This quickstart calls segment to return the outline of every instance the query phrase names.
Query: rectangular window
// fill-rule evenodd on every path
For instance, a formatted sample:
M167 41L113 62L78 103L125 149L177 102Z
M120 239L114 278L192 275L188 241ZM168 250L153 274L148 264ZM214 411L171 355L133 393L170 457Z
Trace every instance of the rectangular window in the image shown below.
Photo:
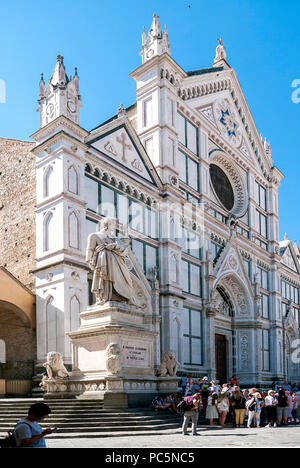
M198 190L198 163L197 163L190 158L188 158L188 175L187 173L188 182L187 182L189 186L196 190Z
M243 259L243 261L245 268L246 271L250 280L251 280L251 262L247 261L248 260Z
M168 98L167 107L168 110L167 111L168 122L173 128L174 126L174 101L172 99Z
M186 128L185 119L182 115L178 113L177 115L178 129L178 134L179 142L186 146Z
M140 265L143 270L145 275L148 276L151 268L158 266L158 249L151 245L142 241L136 239L132 239L132 243L131 246L132 250Z
M267 217L265 216L257 210L256 212L257 218L257 227L259 234L266 238L267 238Z
M270 331L268 330L263 329L262 332L262 357L263 371L270 371Z
M181 283L183 291L188 292L189 292L189 266L188 262L187 262L183 260L182 262L181 269Z
M187 168L186 155L180 151L178 151L178 164L179 178L185 183L187 183Z
M262 209L266 211L266 189L259 184L260 183L255 182L255 200L256 202Z
M130 207L131 225L132 229L136 230L138 232L143 233L144 231L144 207L140 204L133 201L131 201Z
M106 217L116 217L115 212L115 197L114 190L109 188L104 185L101 185L101 214Z
M183 291L196 296L201 297L201 267L185 260L182 260L182 265L181 270L182 276L181 278Z
M152 98L148 99L143 102L143 126L146 127L151 125L153 121L153 117L152 112L153 112L152 105Z
M99 225L97 221L92 220L88 218L86 218L85 228L86 234L86 241L89 235L94 233L98 231L98 225Z
M118 193L117 196L117 214L119 221L123 226L127 226L128 225L129 217L129 201L127 197L125 195Z
M85 177L85 192L86 196L87 208L88 209L96 213L98 212L99 200L98 186L98 182L89 177Z
M269 290L269 272L260 268L258 268L258 271L260 279L260 286L262 289Z
M261 297L262 316L264 318L269 319L269 296L262 294Z
M202 312L198 310L189 308L184 308L183 319L183 356L185 365L196 365L200 366L203 364L202 349Z
M195 154L197 154L197 128L189 122L187 121L187 148Z

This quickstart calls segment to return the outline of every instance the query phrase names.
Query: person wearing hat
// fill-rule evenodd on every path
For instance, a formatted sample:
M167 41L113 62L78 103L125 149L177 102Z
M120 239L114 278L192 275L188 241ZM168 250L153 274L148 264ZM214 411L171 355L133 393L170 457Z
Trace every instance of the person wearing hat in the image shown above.
M208 399L210 395L210 392L208 383L206 383L202 385L201 396L202 405L202 409L204 416L206 415L206 411L208 403Z
M247 427L250 428L253 420L253 422L257 428L260 427L261 412L263 403L263 400L260 393L258 392L254 392L256 393L251 394L251 398L247 401L247 408L249 412L248 416L248 420Z
M277 402L275 398L275 391L273 390L269 390L267 395L265 399L265 405L266 411L267 423L268 423L266 427L270 428L273 425L275 427L277 426L276 422L277 416L276 410Z
M184 400L186 407L185 411L184 412L184 419L183 423L182 430L183 435L187 435L187 431L190 420L192 423L192 431L193 435L197 435L198 413L199 404L201 399L201 397L200 393L195 393L194 395L185 397Z

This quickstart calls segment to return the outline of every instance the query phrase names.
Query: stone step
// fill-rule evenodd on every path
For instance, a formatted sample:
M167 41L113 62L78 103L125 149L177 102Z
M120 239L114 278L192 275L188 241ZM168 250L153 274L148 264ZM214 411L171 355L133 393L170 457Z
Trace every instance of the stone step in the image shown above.
M137 411L131 412L123 410L107 410L109 409L104 410L100 408L96 410L94 409L67 409L63 408L60 410L56 410L51 408L51 413L49 417L53 415L66 414L90 415L97 414L105 416L127 416L125 415L132 416L157 416L158 414L151 411ZM28 413L28 408L20 409L16 408L14 409L0 409L0 415L10 415L19 414L23 415ZM171 414L170 412L165 414Z
M60 434L70 434L70 437L72 437L72 433L79 433L83 434L83 437L88 435L90 432L97 433L100 437L102 433L110 432L114 432L115 427L118 432L125 432L123 431L132 432L146 431L150 430L154 431L159 430L174 429L179 427L179 423L174 422L168 423L164 422L160 424L146 425L134 425L130 426L126 425L116 426L104 426L86 427L82 426L61 428L57 432L57 433L52 435L54 438ZM6 434L8 430L12 430L11 427L0 427L0 433Z
M99 422L92 422L86 423L85 421L71 422L70 421L66 422L60 422L58 426L59 431L66 428L68 429L80 427L83 427L87 429L95 427L100 428L126 426L138 426L166 424L176 423L177 421L176 419L172 420L166 420L161 420L135 421L121 421ZM6 430L10 430L15 427L15 423L4 422L6 423L0 423L0 432L4 428ZM43 427L48 428L46 427L51 427L55 426L54 422L50 423L43 423Z
M78 415L71 415L73 416L63 417L64 416L54 417L52 416L46 419L45 423L49 423L53 424L54 421L58 423L60 422L64 422L68 421L73 422L83 422L81 421L88 422L99 421L103 422L118 421L144 421L173 419L176 418L176 415L172 416L173 415L167 416L158 417L152 416L133 416L119 417L115 416L107 417L101 417L101 415L94 416L90 415L87 417L78 417ZM15 422L19 420L22 416L18 417L9 415L5 417L0 417L0 424L3 424L3 422Z

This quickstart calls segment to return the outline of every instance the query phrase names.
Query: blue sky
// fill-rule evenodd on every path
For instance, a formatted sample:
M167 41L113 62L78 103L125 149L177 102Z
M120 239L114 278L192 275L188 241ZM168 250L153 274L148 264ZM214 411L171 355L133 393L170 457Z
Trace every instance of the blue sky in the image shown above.
M170 37L172 56L184 69L189 70L211 66L215 55L216 39L221 35L226 46L229 63L236 71L259 131L271 141L275 163L286 176L280 191L280 228L281 238L286 230L291 238L300 240L300 214L298 208L300 196L300 150L296 140L299 134L300 104L292 103L292 80L300 79L299 56L299 33L300 1L285 2L277 0L233 0L208 2L191 0L137 1L59 0L29 0L12 2L1 2L0 55L0 79L6 81L7 93L6 104L0 104L0 136L26 140L38 127L37 101L40 73L44 72L46 81L51 76L58 52L64 56L68 74L73 74L74 66L78 66L84 107L81 122L83 127L91 129L114 114L121 101L127 107L135 101L135 84L128 74L142 63L139 55L143 25L149 30L154 12L160 15L162 25L167 23Z

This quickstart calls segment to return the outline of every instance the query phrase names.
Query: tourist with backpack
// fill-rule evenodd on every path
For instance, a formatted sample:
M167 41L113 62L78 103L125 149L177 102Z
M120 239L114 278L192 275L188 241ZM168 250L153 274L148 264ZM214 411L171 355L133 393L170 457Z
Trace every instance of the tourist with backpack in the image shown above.
M197 436L197 429L198 417L199 413L198 412L199 404L201 397L200 393L196 393L192 396L188 396L184 398L181 404L181 408L183 409L184 419L183 423L182 430L183 435L187 435L187 431L190 420L192 423L192 434Z
M55 430L54 428L48 429L43 430L39 423L40 423L51 413L51 409L47 405L43 403L38 403L31 406L28 412L28 416L19 420L15 427L13 434L16 443L16 447L31 448L46 448L45 436L52 434Z
M235 415L235 425L238 429L239 428L244 426L244 422L246 409L246 399L245 397L238 386L234 386L234 392L232 393L231 402Z
M251 394L251 396L246 405L248 410L248 419L247 428L251 428L252 421L256 426L257 428L260 427L261 412L263 404L263 400L260 393L258 392L253 393L255 394Z

